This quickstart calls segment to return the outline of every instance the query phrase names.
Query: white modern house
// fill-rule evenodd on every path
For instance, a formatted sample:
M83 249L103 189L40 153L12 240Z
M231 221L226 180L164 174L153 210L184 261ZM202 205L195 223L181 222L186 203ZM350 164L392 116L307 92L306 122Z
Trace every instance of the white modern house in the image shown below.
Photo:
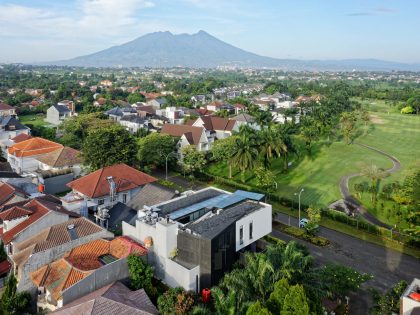
M194 192L190 191L185 193L180 197L154 205L145 206L131 222L123 222L123 234L128 236L145 245L149 251L148 260L154 267L156 276L172 287L180 286L188 290L199 292L202 288L206 288L218 283L225 273L230 271L242 252L246 250L255 250L256 241L272 232L272 206L262 201L264 195L239 190L233 193L210 187Z

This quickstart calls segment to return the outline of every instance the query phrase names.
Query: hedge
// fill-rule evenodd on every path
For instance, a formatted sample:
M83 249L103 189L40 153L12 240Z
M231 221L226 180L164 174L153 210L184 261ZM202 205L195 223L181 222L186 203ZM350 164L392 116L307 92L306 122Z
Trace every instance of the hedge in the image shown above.
M278 221L275 221L275 224L278 229L283 232L287 234L291 235L295 237L309 242L315 245L320 246L326 246L330 244L330 241L324 237L311 235L307 233L304 229L300 229L295 227L286 225Z

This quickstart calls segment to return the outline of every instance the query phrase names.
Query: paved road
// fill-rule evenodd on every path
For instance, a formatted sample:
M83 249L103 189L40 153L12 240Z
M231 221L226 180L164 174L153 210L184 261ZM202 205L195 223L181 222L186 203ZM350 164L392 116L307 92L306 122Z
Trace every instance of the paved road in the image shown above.
M168 180L173 182L177 185L185 189L186 190L198 190L206 187L199 183L201 182L196 181L193 183L186 178L180 175L176 175L168 174ZM165 179L165 172L160 170L156 170L152 173L152 177L153 176L160 179Z
M351 195L348 184L350 179L354 177L360 176L360 173L355 173L343 176L340 180L339 188L342 196L344 200L353 205L362 216L369 222L382 227L387 228L391 228L390 226L380 221L375 217L368 212L360 203L360 202ZM393 162L393 167L385 171L391 173L398 171L401 167L399 160L393 156L385 152L370 146L362 144L356 143L355 144L368 149L376 152L389 158Z
M294 240L305 245L309 250L319 264L334 263L338 263L352 267L360 272L373 275L374 279L370 280L367 284L380 290L387 290L401 280L405 280L411 282L414 277L420 277L420 260L415 258L384 247L360 240L356 238L322 227L321 226L319 235L325 237L330 240L331 244L325 247L319 247L304 241L296 239L279 231L273 230L272 235L287 241ZM276 218L287 225L289 216L285 214L278 214ZM292 225L297 226L297 218L291 217L290 221Z

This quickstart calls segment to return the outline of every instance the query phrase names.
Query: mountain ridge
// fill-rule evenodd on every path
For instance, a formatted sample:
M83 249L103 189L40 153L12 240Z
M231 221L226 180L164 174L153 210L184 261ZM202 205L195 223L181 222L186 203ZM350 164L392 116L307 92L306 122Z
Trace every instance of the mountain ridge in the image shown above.
M367 70L390 71L394 70L403 71L420 71L420 64L409 64L373 59L316 60L280 59L262 56L236 47L219 39L204 31L201 30L193 34L174 34L168 31L149 33L123 44L110 47L94 53L66 60L43 63L48 65L91 67L175 67L179 66L193 68L213 68L221 66L230 66L244 68L269 68L287 70L310 70L314 71L329 70Z

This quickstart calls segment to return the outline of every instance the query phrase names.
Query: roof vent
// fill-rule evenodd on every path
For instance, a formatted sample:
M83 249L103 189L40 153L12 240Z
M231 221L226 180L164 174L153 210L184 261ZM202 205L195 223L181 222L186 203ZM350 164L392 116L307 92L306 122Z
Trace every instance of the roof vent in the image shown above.
M70 230L74 229L75 225L74 227L74 224L69 224L68 226L67 224L67 229Z

